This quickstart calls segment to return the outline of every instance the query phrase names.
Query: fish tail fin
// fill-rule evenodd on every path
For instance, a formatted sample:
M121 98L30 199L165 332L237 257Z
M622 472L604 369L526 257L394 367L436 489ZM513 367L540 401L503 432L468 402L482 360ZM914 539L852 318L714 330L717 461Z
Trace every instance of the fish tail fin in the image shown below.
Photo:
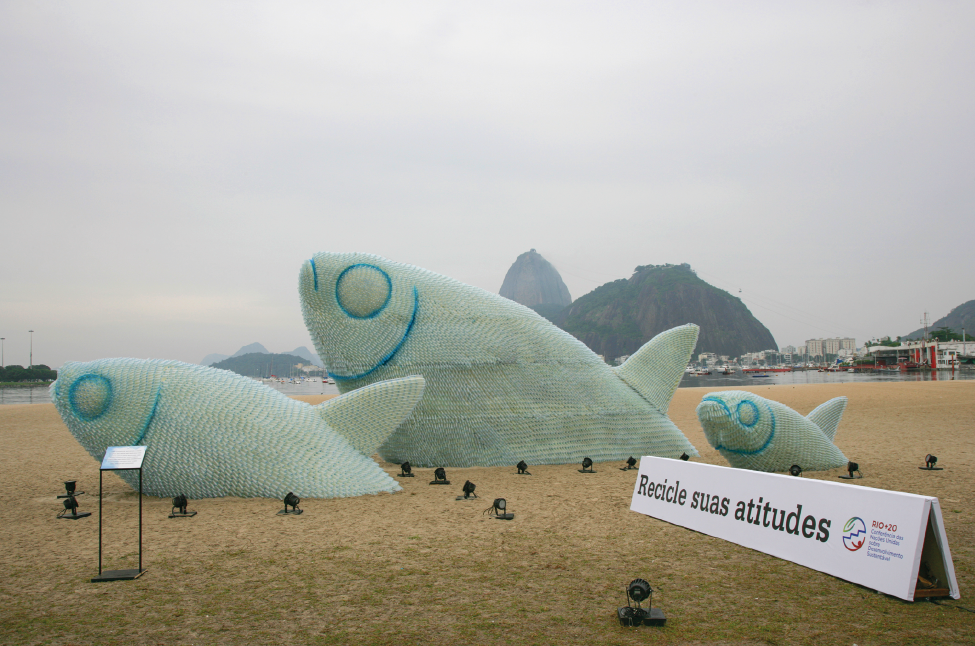
M373 455L382 444L412 412L422 396L426 383L422 376L410 376L375 383L324 402L316 407L328 425L347 439L355 449L367 456Z
M834 440L838 425L845 409L848 401L847 397L842 396L827 401L813 410L807 417L809 421L817 425L832 443Z
M689 323L660 333L646 343L620 366L615 369L618 376L662 412L666 412L697 342L699 326Z

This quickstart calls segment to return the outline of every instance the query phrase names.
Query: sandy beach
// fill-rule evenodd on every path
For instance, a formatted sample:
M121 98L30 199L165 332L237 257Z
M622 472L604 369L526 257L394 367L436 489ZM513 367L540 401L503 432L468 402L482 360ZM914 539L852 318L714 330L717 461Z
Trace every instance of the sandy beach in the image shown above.
M596 475L580 475L577 465L531 466L532 477L516 477L514 467L447 469L451 487L428 486L433 470L421 469L398 494L302 502L303 516L278 517L279 500L226 498L191 501L194 519L169 519L170 499L144 499L144 576L136 581L94 584L88 580L97 573L97 463L75 442L51 404L0 406L0 546L0 642L12 644L258 644L269 643L494 644L601 643L626 644L972 644L975 639L975 583L975 381L748 387L805 414L832 397L846 395L850 401L835 441L849 458L860 463L864 478L852 484L939 497L962 597L959 601L907 603L821 573L628 511L636 471L622 472L616 463L596 464ZM113 474L105 477L105 569L136 567L137 495ZM625 584L638 576L650 581L669 620L665 628L620 628L614 617ZM701 452L700 462L727 464L707 443L694 412L707 388L678 389L668 414ZM96 513L81 521L56 520L63 480L77 479L82 510ZM483 513L495 497L505 497L516 517L511 523L493 520ZM468 478L477 485L477 501L454 501ZM936 454L944 471L919 472L926 453ZM839 470L803 475L836 481ZM328 396L300 398L314 404ZM383 464L392 475L399 467Z

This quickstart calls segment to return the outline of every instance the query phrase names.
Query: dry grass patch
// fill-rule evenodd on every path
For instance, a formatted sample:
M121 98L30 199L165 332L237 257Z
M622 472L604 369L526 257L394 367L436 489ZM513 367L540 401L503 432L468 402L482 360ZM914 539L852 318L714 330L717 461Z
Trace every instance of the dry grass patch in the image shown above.
M594 476L577 474L578 465L531 467L532 477L515 476L515 468L449 469L450 487L428 486L433 471L420 469L401 494L302 502L302 517L277 517L280 501L226 498L190 502L198 517L168 520L169 500L145 499L145 576L133 582L91 584L97 565L97 516L75 522L54 519L62 479L77 478L81 489L97 494L97 465L70 436L51 405L0 407L1 514L0 642L14 644L397 644L647 644L975 644L975 615L947 606L904 602L769 556L628 511L635 471L621 472L616 464L597 464ZM975 416L975 382L762 387L753 390L806 412L834 395L845 394L852 400L837 437L840 447L864 468L863 485L935 495L942 500L950 543L963 596L973 590L975 559L972 547L975 458L971 426ZM136 497L116 476L106 476L106 568L135 566ZM613 618L625 584L638 575L650 580L669 619L666 628L622 629ZM670 413L710 463L725 464L708 446L692 412L705 389L681 389ZM495 521L482 513L497 495L508 499L515 521ZM915 468L928 451L938 455L946 471L923 474ZM477 484L478 501L455 501L466 478ZM81 496L82 510L96 511L97 497ZM811 476L832 480L839 472Z

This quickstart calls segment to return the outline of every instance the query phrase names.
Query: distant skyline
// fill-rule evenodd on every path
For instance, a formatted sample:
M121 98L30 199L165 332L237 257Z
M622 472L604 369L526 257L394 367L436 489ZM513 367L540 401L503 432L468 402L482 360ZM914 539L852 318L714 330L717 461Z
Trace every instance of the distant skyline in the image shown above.
M702 279L741 298L783 347L811 338L897 336L917 329L926 310L932 322L975 296L975 274L965 245L975 237L975 82L975 6L970 3L682 3L678 4L496 3L176 3L1 4L0 14L0 324L5 363L27 365L32 328L35 362L57 367L65 361L124 356L198 360L257 341L276 352L313 344L303 324L297 292L298 269L316 251L366 251L425 268L496 293L516 256L534 247L559 270L574 299L645 264L689 263Z

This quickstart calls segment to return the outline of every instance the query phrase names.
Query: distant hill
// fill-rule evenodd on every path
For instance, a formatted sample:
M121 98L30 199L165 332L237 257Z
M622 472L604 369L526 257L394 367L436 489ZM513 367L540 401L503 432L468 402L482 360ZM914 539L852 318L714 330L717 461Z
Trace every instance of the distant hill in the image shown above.
M740 299L701 280L687 264L676 265L650 265L637 267L632 277L605 284L573 302L557 316L556 324L582 341L595 352L610 360L625 354L631 354L658 333L685 323L696 323L701 329L695 353L709 352L737 357L744 353L777 348L776 342L767 328L753 316Z
M268 377L273 374L279 377L288 377L292 372L292 367L301 364L305 366L311 364L306 358L290 354L279 354L255 352L237 356L231 357L212 365L212 367L231 371L249 377Z
M975 332L975 300L971 300L958 306L953 309L944 317L939 319L929 326L929 332L942 327L948 328L956 333L961 334L963 327L970 338ZM919 339L923 337L924 333L924 329L921 328L903 337L905 339Z
M301 357L305 359L309 362L319 367L324 367L324 364L317 355L304 346L301 346L286 354L289 354Z
M244 346L232 355L219 354L219 353L208 354L200 363L199 365L210 366L232 357L236 358L249 354L272 354L261 344L257 342ZM301 346L285 354L298 356L305 360L306 364L310 363L319 367L323 367L324 365L320 358L305 346Z
M271 354L262 344L256 342L242 347L230 357L237 357L253 353Z
M554 266L542 257L535 249L531 250L520 255L509 269L499 292L501 296L536 310L540 314L551 320L566 306L572 302L570 294L559 273Z
M230 357L228 355L216 353L212 353L205 356L199 363L204 366L209 366L213 364L224 360Z

